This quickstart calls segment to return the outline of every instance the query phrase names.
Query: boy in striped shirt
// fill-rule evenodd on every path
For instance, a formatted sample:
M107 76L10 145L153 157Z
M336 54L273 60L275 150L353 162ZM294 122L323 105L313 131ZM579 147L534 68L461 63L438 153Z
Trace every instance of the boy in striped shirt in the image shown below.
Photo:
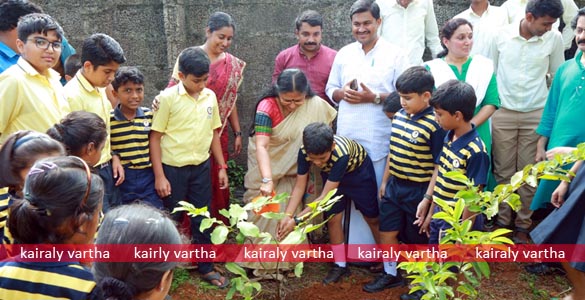
M455 80L450 80L438 87L429 103L434 107L437 120L443 129L448 130L440 156L439 168L433 194L434 198L453 202L455 194L460 190L464 189L465 185L444 176L449 171L460 171L473 181L475 185L485 186L487 179L489 164L489 159L485 146L475 130L475 126L470 122L474 114L476 97L473 89L469 84ZM428 210L431 200L421 202L417 216L426 217L426 220L430 220L430 233L429 244L438 244L441 237L441 232L451 227L444 220L432 219L432 215L441 210L433 203ZM483 221L480 216L476 217L473 228L483 228ZM466 220L471 214L466 207L461 218Z
M150 109L140 106L144 98L144 76L136 67L120 67L116 73L112 83L114 96L118 99L119 103L111 112L110 117L111 146L113 154L119 156L124 172L124 180L119 187L121 198L121 204L126 204L136 201L141 201L161 209L163 208L162 201L157 194L154 187L154 175L150 159L149 144L149 136L153 113Z

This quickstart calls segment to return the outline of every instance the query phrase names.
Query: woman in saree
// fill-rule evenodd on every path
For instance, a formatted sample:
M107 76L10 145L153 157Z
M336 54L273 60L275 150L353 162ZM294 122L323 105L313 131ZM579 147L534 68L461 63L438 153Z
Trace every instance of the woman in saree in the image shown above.
M331 124L336 115L336 111L324 100L314 94L304 73L298 69L286 69L279 76L275 84L260 99L255 110L254 130L249 140L248 147L248 170L245 176L245 187L244 202L248 202L258 195L268 196L273 193L291 193L294 186L297 170L297 164L298 152L301 146L303 129L309 124L315 122L322 122ZM256 225L263 231L269 232L275 238L278 224L278 220L260 218L255 219ZM312 170L306 197L311 200L317 197L319 189L315 189L316 179L321 179L318 170ZM267 263L245 263L245 267L257 269L274 269ZM286 207L286 203L281 203L280 208L282 213ZM287 269L286 264L280 264L278 268Z
M231 45L235 31L235 23L231 16L222 12L215 12L209 18L206 29L206 42L200 46L209 56L211 63L206 87L210 89L216 94L222 126L218 130L225 162L228 161L229 154L228 150L229 138L227 124L230 123L234 136L234 151L233 155L237 156L242 150L242 134L239 121L238 111L236 105L238 88L243 78L243 73L246 63L242 60L226 52ZM212 190L211 215L226 221L224 217L219 214L220 210L229 207L230 194L229 189L220 189L217 174L222 166L217 165L213 159L211 163ZM176 62L168 87L175 85L179 82L178 75L178 66Z
M489 119L495 111L499 108L500 104L493 62L489 59L480 55L469 56L473 45L473 29L470 22L462 18L450 19L441 29L440 34L442 43L445 48L443 52L439 53L438 58L425 62L426 67L430 70L434 77L436 87L449 80L454 79L468 83L474 88L477 99L475 112L471 122L474 124L479 135L486 147L487 153L491 156L491 148L492 142ZM495 185L495 180L490 168L486 189L491 190Z

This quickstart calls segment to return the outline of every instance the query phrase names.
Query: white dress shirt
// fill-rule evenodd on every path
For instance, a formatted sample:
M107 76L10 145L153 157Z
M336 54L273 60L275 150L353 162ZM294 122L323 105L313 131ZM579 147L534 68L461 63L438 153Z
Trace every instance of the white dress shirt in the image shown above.
M563 29L562 34L564 49L570 49L572 41L575 36L573 31L570 25L572 20L577 14L579 9L573 0L560 0L563 6L564 10L562 17L563 21L566 25ZM517 22L525 17L526 3L527 5L528 0L508 0L500 6L507 11L508 17L508 22L513 23ZM557 30L560 24L560 20L556 20L558 21L554 23L553 28Z
M471 23L473 27L473 47L470 55L480 54L484 56L488 55L490 45L486 41L490 36L489 32L497 30L501 27L509 24L508 19L507 11L501 7L493 6L488 3L488 8L481 16L477 15L471 8L471 7L452 18L461 18L465 19Z
M543 108L546 102L548 91L545 74L550 73L553 78L557 69L564 61L564 54L561 34L557 31L551 30L540 37L534 36L527 40L520 35L520 21L501 28L491 36L491 45L489 58L493 60L496 71L496 76L501 103L501 107L518 112L528 112Z
M327 95L332 99L334 91L341 88L347 83L354 79L358 81L359 90L362 90L360 83L364 84L375 93L389 93L394 91L396 79L409 65L406 58L404 50L386 41L380 37L375 45L367 54L362 50L362 46L358 41L345 46L336 54L326 88ZM353 139L364 147L374 162L383 158L388 154L389 141L391 130L391 122L383 112L381 104L368 103L352 104L343 100L339 104L337 127L337 134Z
M432 1L430 0L414 0L405 8L398 4L396 0L375 0L380 8L380 13L382 20L382 24L379 28L379 35L388 41L403 48L407 51L408 58L411 65L419 65L423 62L422 58L425 48L425 40L434 58L443 50L439 39L437 23Z

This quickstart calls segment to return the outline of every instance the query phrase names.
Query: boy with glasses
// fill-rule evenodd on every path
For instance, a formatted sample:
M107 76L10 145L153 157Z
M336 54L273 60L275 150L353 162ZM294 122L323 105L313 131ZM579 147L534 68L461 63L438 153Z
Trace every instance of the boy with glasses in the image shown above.
M59 81L60 75L51 69L57 62L61 53L63 30L53 18L45 14L34 13L22 17L17 26L18 38L16 44L21 55L16 64L0 74L0 123L0 145L11 133L21 130L29 130L44 132L57 122L70 111L68 104L63 95L62 87Z

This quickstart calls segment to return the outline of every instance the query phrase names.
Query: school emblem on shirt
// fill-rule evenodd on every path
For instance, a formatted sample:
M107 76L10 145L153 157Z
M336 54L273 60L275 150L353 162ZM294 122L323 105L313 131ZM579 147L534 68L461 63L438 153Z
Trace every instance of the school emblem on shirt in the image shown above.
M458 159L454 159L452 162L452 164L454 168L458 168L460 167L460 163Z
M411 135L413 139L417 139L420 134L419 132L415 130L415 131L412 132Z
M213 110L212 107L208 107L207 110L207 114L208 114L207 118L210 119L212 118L212 114Z
M149 130L150 128L150 122L148 120L145 120L144 119L143 124L145 128L145 130Z

